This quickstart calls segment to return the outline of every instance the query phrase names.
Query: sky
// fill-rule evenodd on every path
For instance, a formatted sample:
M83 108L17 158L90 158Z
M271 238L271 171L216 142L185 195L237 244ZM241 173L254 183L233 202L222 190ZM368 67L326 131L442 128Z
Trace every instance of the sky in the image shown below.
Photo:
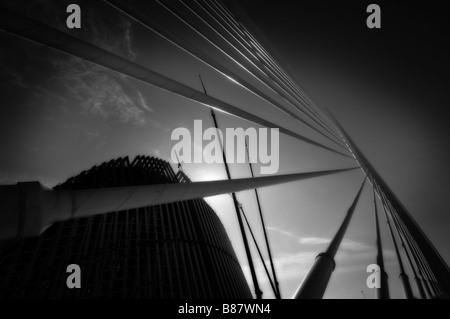
M379 2L382 12L382 29L370 30L365 25L367 1L317 2L268 2L240 0L242 22L296 81L303 91L320 107L333 113L407 208L446 261L450 261L447 230L450 225L448 190L448 141L446 112L449 63L446 42L448 35L443 9L437 3L418 6L400 2L396 5ZM3 152L0 158L0 184L39 180L49 188L98 163L123 156L152 155L171 161L172 131L180 126L193 130L194 120L202 119L205 127L214 125L207 107L81 60L0 32L1 87L3 100L0 110L0 133ZM198 90L202 90L198 75L202 75L208 94L325 144L331 145L319 135L290 118L160 37L101 2L78 1L82 9L82 29L69 31L65 26L66 8L72 1L5 1L5 5L24 14L138 63ZM365 177L360 170L348 172L259 190L283 297L291 298L319 252L325 251ZM372 190L367 183L336 259L337 264L324 298L373 298L375 293L366 286L366 267L376 261ZM355 167L355 161L280 134L280 174ZM155 1L131 2L166 28L189 41L260 88L265 88ZM230 195L206 198L224 224L251 287L248 267ZM384 252L392 298L401 298L398 267L383 217L381 215ZM193 181L226 179L225 169L219 164L183 164L184 170ZM252 224L261 247L263 242L254 193L248 191L236 194ZM220 129L260 127L219 111L217 117ZM265 298L273 297L254 249L253 254ZM248 177L250 172L247 164L230 164L232 178ZM274 92L267 92L272 98L284 103Z

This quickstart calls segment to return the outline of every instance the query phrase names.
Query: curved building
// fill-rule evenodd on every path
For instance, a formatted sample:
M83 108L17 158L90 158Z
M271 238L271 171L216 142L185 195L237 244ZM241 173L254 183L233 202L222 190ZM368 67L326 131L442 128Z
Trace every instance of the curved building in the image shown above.
M253 298L224 227L211 207L202 199L192 200L118 212L54 224L39 237L9 242L0 242L0 298L140 298L163 299L204 299ZM126 158L120 158L95 167L76 176L59 185L54 189L79 189L151 184L191 182L181 170L176 175L169 163L155 158L137 156L132 163ZM69 289L66 283L68 276L67 267L72 264L79 265L81 270L81 288Z

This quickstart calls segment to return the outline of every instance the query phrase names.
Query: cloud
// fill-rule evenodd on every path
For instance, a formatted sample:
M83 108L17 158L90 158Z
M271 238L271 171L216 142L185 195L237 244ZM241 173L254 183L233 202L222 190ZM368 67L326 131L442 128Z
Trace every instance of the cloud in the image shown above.
M304 245L321 245L326 244L330 242L330 239L326 238L314 237L301 237L294 234L288 231L272 227L267 227L266 229L270 231L276 232L283 235L291 238L297 241L299 244Z
M281 256L277 261L278 265L285 268L288 268L293 265L311 265L317 255L322 251L315 250L311 250L309 246L321 246L330 243L331 239L319 237L301 237L284 230L272 227L267 227L268 230L277 232L291 238L297 242L300 247L308 248L308 251L304 251L297 253L288 253ZM349 260L349 258L364 259L369 255L372 256L375 248L371 246L361 242L346 238L344 238L341 243L338 253L340 259ZM390 254L392 251L386 249L385 254Z
M74 105L80 106L82 114L95 116L108 121L116 121L140 126L147 125L159 128L163 127L156 120L149 118L148 114L154 112L144 93L135 87L131 79L124 75L105 69L94 64L75 57L66 56L49 49L43 54L36 56L36 47L32 44L7 35L0 35L6 40L5 45L12 44L16 48L5 52L0 52L0 58L5 68L2 76L8 84L26 91L32 98L33 104L57 108L60 104L65 106L59 109L67 115L67 109L73 115ZM83 28L74 34L84 40L123 57L134 61L137 55L133 45L133 24L114 11L99 10L98 6L105 7L100 4L89 4L83 12ZM23 11L27 14L52 26L67 32L64 15L55 15L54 11L58 8L56 4L50 1L44 8L36 5L31 6L10 1L8 5L17 11Z
M309 246L322 245L327 244L331 242L331 238L315 237L304 237L298 236L288 231L272 227L265 228L270 231L276 232L291 238L297 241L301 245ZM345 238L341 241L340 249L343 250L353 252L363 251L368 249L372 249L372 246L367 245L361 242L355 241L351 239Z
M319 253L321 248L315 246L323 245L329 243L331 239L318 237L300 237L288 231L272 227L267 227L268 230L276 232L286 236L290 238L298 244L299 251L287 252L274 256L274 263L279 283L281 287L293 294L295 290L309 271ZM358 241L346 238L342 241L338 253L335 258L337 266L334 273L337 274L364 272L368 264L375 256L376 248ZM269 281L262 264L259 259L255 264L255 270L260 285L264 292L272 296ZM251 276L249 266L245 263L242 268L248 282L251 283ZM386 258L392 258L395 253L391 250L384 250L383 253ZM270 264L268 260L265 260L266 267L270 270Z
M278 279L281 281L293 279L300 279L304 277L308 271L314 260L317 254L312 252L297 252L299 253L285 254L274 258L274 263L277 274ZM267 283L268 281L264 268L261 262L257 262L255 265L255 270L257 274L258 280L262 283ZM249 266L245 264L242 268L244 274L247 278L251 278ZM266 266L270 271L270 265L268 261L265 261Z
M144 110L149 109L140 91L131 88L128 82L112 72L91 64L80 59L72 57L68 59L63 59L54 62L57 69L61 70L61 74L56 79L65 87L66 91L70 93L71 98L76 100L83 110L85 114L89 114L107 119L116 119L121 122L139 125L143 125L147 123ZM128 94L127 89L133 92Z
M326 238L310 237L301 237L303 238L299 238L298 240L300 244L309 245L320 245L330 243L330 239Z
M82 28L72 31L67 28L66 21L67 16L65 12L66 5L60 1L54 0L41 0L25 1L3 0L2 4L14 11L19 12L29 17L65 32L71 33L77 37L94 44L104 49L134 61L137 55L133 47L133 25L130 18L126 17L110 6L106 6L101 1L77 0L82 10Z
M148 111L153 113L154 112L153 110L148 104L145 99L142 95L140 91L136 91L138 92L138 100L140 104L141 107Z
M296 239L300 238L299 237L287 231L280 229L272 227L266 227L267 230L277 232L286 236Z
M55 63L56 67L60 71L62 83L79 101L82 108L89 114L99 116L105 119L116 119L120 122L142 126L150 123L153 126L158 126L159 122L147 118L146 112L154 113L154 111L147 101L142 92L133 86L131 80L126 76L103 68L77 58L72 57L68 59L63 59ZM133 41L132 24L119 16L114 19L107 15L98 17L98 10L89 5L84 21L84 31L81 36L84 40L93 43L106 50L134 61L137 55L133 48Z

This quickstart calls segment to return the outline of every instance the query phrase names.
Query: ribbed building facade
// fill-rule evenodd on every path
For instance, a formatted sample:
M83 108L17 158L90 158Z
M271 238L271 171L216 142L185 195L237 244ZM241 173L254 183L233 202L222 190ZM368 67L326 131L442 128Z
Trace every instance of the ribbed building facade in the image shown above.
M253 298L223 225L211 207L202 199L186 201L111 213L94 217L78 219L52 225L40 237L0 243L0 298L138 298L161 299L196 299ZM155 158L138 156L131 162L126 158L117 159L92 168L66 181L54 189L79 189L151 184L191 182L182 171L174 172L169 163ZM68 289L66 282L69 274L66 267L71 264L78 264L81 269L81 289Z

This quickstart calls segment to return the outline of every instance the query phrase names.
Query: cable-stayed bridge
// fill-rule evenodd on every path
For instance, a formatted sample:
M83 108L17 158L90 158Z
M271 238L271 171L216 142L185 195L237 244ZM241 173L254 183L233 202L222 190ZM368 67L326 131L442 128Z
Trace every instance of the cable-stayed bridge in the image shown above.
M262 127L279 129L281 133L304 144L353 160L355 166L341 169L232 180L230 170L226 167L228 180L179 184L126 187L91 192L87 190L45 190L37 184L19 184L4 190L5 197L17 193L28 201L18 208L21 217L17 219L12 214L16 214L15 209L1 213L12 222L3 224L0 239L36 236L53 223L76 218L102 214L123 209L128 209L231 193L252 279L251 285L258 300L262 296L251 250L250 234L260 256L264 260L253 233L256 227L249 224L242 206L238 201L234 193L245 190L255 190L270 265L263 264L275 297L281 298L275 265L272 260L269 242L257 189L273 185L361 169L365 176L341 224L336 225L336 233L326 250L318 255L293 298L322 298L336 265L335 258L357 206L361 193L365 187L372 188L375 220L377 251L376 262L380 269L381 287L377 289L377 298L389 299L388 280L384 264L380 227L382 219L386 221L396 256L404 297L430 299L447 297L450 292L450 272L444 260L401 202L343 127L331 113L318 107L301 89L285 69L246 27L236 6L216 0L190 1L153 1L145 11L131 2L108 0L104 4L201 62L227 80L230 86L237 86L292 119L300 127L315 133L315 135L301 133L260 114L247 110L237 103L231 102L209 95L205 88L196 89L140 63L75 36L70 33L6 8L0 10L0 29L11 35L89 62L202 105L211 110L216 128L219 129L214 111L231 115ZM166 17L178 22L178 27L169 27L160 21ZM38 204L42 215L34 218L26 218ZM186 38L180 30L180 24L194 35ZM412 285L416 287L418 295L414 296ZM406 266L413 272L407 275ZM211 49L204 49L205 42Z

